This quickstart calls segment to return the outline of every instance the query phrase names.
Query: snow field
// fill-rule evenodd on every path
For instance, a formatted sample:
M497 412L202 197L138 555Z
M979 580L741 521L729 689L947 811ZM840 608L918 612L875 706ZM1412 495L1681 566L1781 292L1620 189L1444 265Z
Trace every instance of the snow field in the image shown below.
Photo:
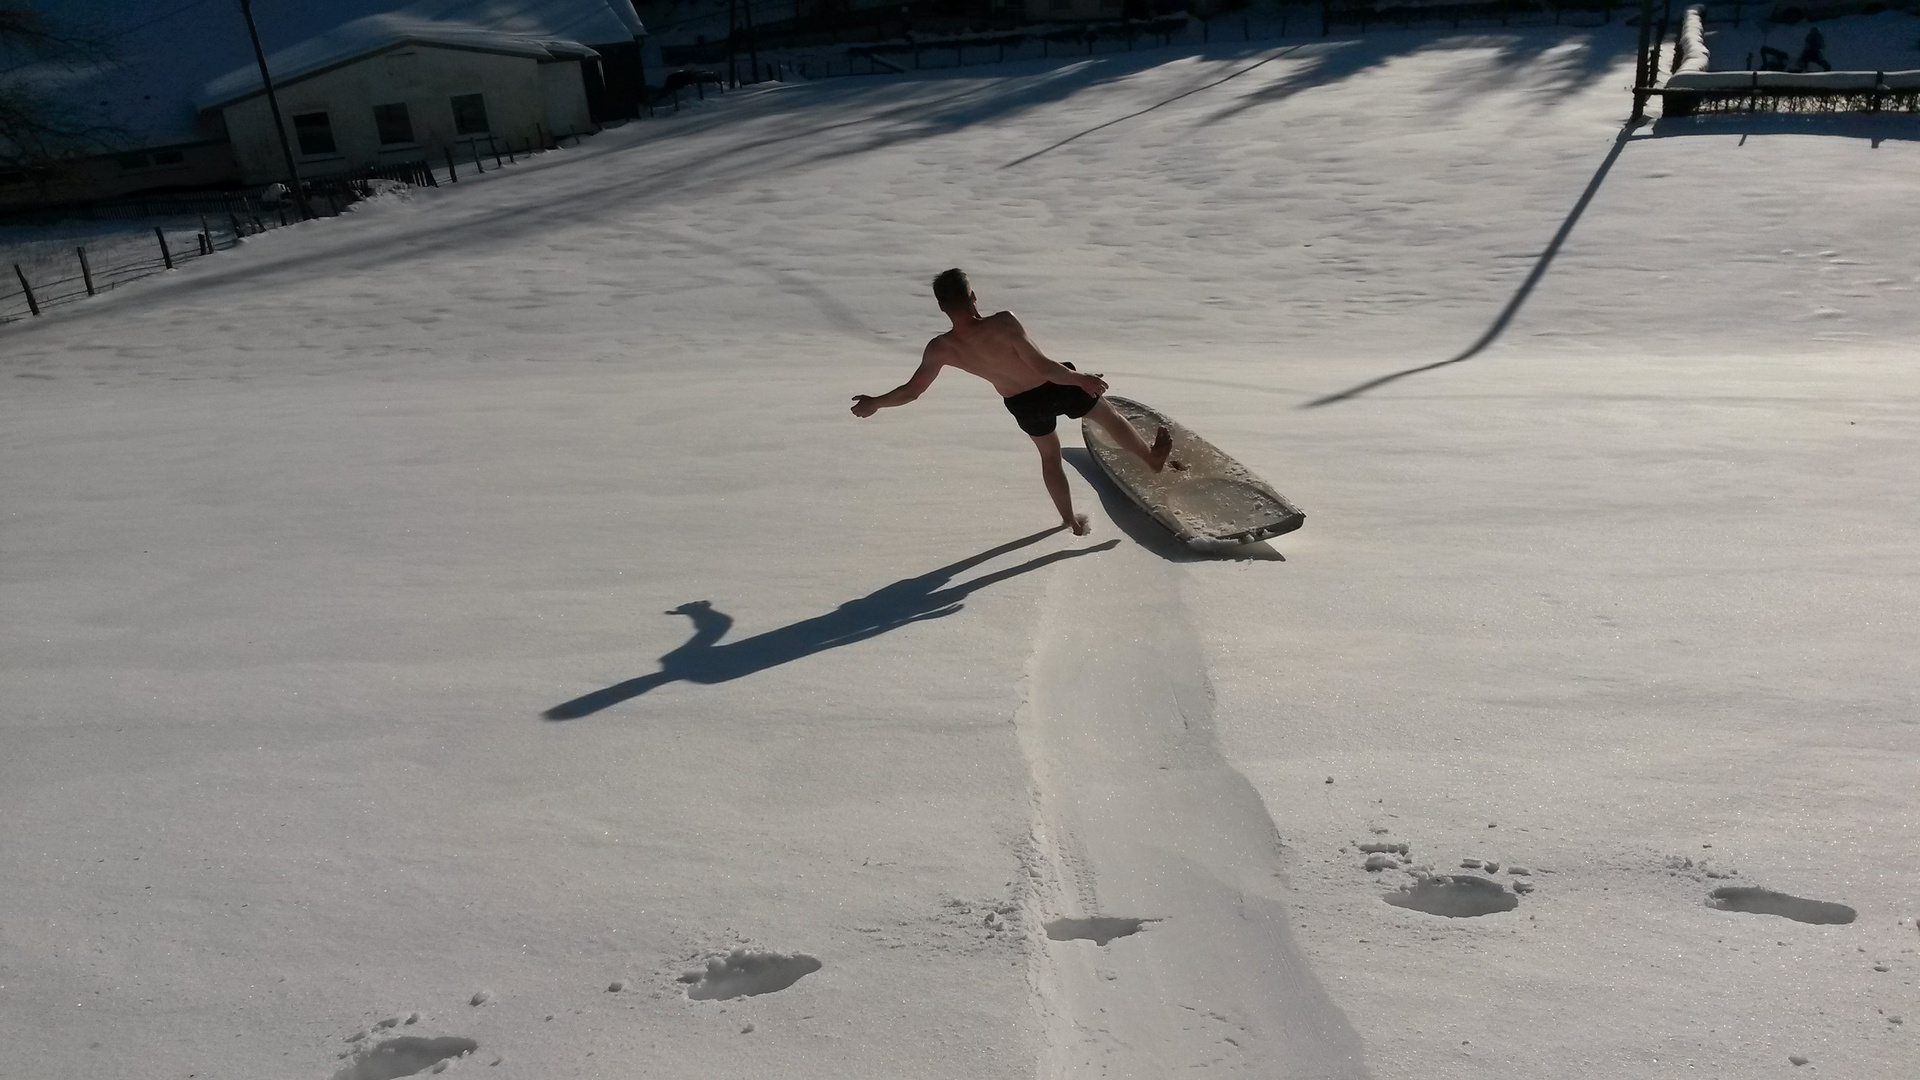
M478 1043L447 1068L499 1075L869 1076L1164 1075L1175 1067L1317 1076L1350 1039L1368 1076L1773 1076L1795 1055L1847 1076L1900 1077L1910 1062L1916 953L1909 499L1915 478L1912 269L1913 138L1892 122L1827 136L1764 118L1656 127L1625 145L1513 324L1482 354L1319 409L1305 402L1458 352L1487 329L1606 160L1624 115L1630 34L1378 35L773 88L620 130L484 181L269 235L176 274L5 332L4 473L0 911L0 1039L32 1075L335 1075L382 1018L420 1012L419 1037ZM1243 560L1187 561L1104 502L1088 541L1053 533L1030 450L988 392L951 374L911 408L855 423L844 399L900 381L938 323L923 282L962 264L988 307L1014 308L1044 347L1185 421L1306 509L1308 527ZM1381 902L1427 871L1482 876L1491 859L1513 910L1455 919ZM1856 909L1855 923L1823 926L1707 906L1713 889L1748 884ZM689 1002L684 974L793 968L802 955L822 965L775 992ZM1364 869L1378 843L1407 844L1406 868ZM1107 1038L1097 1008L1164 1038ZM1091 918L1155 920L1096 945L1101 929ZM541 714L585 697L598 707L561 722Z

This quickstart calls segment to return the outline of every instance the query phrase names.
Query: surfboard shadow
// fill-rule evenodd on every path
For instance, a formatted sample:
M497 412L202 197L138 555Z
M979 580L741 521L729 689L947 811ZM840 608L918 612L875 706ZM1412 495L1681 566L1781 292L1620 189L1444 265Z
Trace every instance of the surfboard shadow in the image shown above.
M720 644L735 620L705 600L688 602L666 612L686 616L693 621L694 633L688 641L659 658L659 671L597 690L547 709L541 716L552 721L579 719L678 680L706 685L730 681L828 650L860 642L911 623L944 617L962 609L964 599L975 591L1058 562L1112 549L1118 539L1088 547L1057 551L953 585L946 584L957 575L1061 531L1057 526L997 546L919 576L902 579L840 606L834 611L730 643Z
M1171 561L1182 562L1227 560L1250 561L1285 561L1285 557L1267 541L1259 541L1214 553L1199 552L1182 543L1116 487L1084 447L1064 447L1062 453L1064 459L1075 468L1098 494L1104 511L1119 528L1143 548Z

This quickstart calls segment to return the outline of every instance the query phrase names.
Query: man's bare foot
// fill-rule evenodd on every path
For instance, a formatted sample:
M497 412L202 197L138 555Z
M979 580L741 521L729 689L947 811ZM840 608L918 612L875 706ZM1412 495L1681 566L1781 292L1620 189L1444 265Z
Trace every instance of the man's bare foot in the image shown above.
M1076 514L1071 520L1065 523L1075 536L1084 536L1090 534L1090 523L1086 514Z
M1156 472L1162 471L1164 467L1171 467L1177 471L1183 471L1187 468L1184 463L1170 458L1172 450L1172 441L1169 429L1164 426L1159 426L1146 463Z

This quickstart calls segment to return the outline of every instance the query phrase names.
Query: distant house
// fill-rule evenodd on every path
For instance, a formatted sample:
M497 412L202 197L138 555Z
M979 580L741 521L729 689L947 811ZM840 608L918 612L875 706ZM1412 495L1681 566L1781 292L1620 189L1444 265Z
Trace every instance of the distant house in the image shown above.
M658 69L657 51L629 0L263 0L252 5L277 89L283 86L307 120L309 146L319 148L331 133L335 154L315 153L306 171L320 177L358 163L416 158L441 145L440 130L465 147L477 136L459 131L483 123L492 135L593 130L591 124L638 115L649 64ZM258 72L246 23L235 0L29 0L59 26L102 29L110 46L105 61L70 67L56 56L15 71L43 91L64 115L99 135L72 157L0 169L0 210L45 207L145 193L228 186L261 180L256 136L272 127L250 113L260 105ZM402 105L416 147L379 141L402 133L399 110L384 110L386 132L372 114L379 105ZM450 99L478 94L484 114L468 105L456 122ZM582 117L574 86L583 84L590 120ZM384 55L414 50L417 59ZM228 143L230 112L237 141ZM264 179L281 180L282 164ZM325 113L325 131L311 116Z
M577 42L534 38L460 23L431 21L390 14L363 17L268 57L287 137L304 176L315 178L359 172L375 166L455 155L469 158L477 148L541 145L556 137L597 130L589 111L587 65L597 65L598 53ZM219 113L243 183L252 184L283 179L286 168L257 66L242 67L206 84L196 103L202 111Z

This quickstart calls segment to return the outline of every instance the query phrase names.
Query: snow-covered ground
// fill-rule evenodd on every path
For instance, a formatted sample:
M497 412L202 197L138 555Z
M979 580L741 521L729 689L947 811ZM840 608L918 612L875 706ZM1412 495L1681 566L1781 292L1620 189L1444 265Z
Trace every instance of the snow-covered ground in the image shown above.
M0 1074L18 1076L386 1078L477 1042L451 1069L490 1077L1767 1077L1794 1072L1889 1080L1920 1072L1914 489L1920 487L1914 119L1664 121L1621 142L1633 32L1581 33L1384 34L1130 54L745 91L476 181L251 239L238 250L0 332ZM856 422L846 401L900 381L940 322L925 282L949 264L968 268L985 307L1015 309L1045 348L1182 419L1306 509L1306 528L1232 559L1189 559L1083 476L1092 537L1054 533L1031 450L986 386L950 373L920 403ZM1418 868L1482 878L1489 860L1505 912L1455 919L1394 905ZM1842 926L1710 908L1712 889L1757 886L1858 911Z

